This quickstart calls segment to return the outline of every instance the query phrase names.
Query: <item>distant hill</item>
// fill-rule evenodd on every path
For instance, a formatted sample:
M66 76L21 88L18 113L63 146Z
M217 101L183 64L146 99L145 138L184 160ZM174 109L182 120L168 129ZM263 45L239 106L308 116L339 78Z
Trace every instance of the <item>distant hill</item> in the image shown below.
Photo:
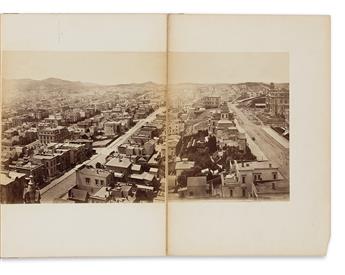
M21 79L6 79L2 82L6 91L15 90L16 92L39 91L49 91L66 90L79 89L83 87L90 86L90 84L85 84L81 82L77 81L72 81L64 80L56 78L48 78L43 80Z
M50 89L54 90L55 89L68 88L68 89L84 87L150 87L162 86L153 82L136 83L132 83L109 85L105 85L86 82L74 81L65 80L57 78L48 78L43 80L23 79L3 79L3 85L8 89L13 88L17 90L26 90L41 89L45 89L49 90Z
M212 89L221 90L221 89L236 88L234 89L246 87L251 90L252 89L268 89L270 85L270 83L258 82L245 82L241 83L183 83L175 84L171 85L171 89L179 91L184 90ZM289 89L289 83L274 83L274 85L278 88L282 88Z
M86 83L78 81L72 81L55 78L51 77L46 79L41 80L25 79L3 79L3 87L4 101L10 101L14 100L19 97L24 97L28 95L28 92L32 96L38 96L47 95L48 93L77 94L82 92L99 91L110 92L115 90L124 89L128 92L132 91L143 91L161 87L164 85L157 84L153 82L137 83L122 84L112 85L104 85L92 83Z
M146 89L150 89L160 87L164 87L164 85L163 84L159 84L149 81L150 82L138 83L130 83L122 84L110 85L106 85L106 87L121 88L133 88Z

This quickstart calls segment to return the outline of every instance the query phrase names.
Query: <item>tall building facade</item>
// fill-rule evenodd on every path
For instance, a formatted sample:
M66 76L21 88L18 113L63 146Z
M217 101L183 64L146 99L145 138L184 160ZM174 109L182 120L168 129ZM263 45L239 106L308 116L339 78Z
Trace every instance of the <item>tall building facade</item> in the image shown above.
M207 96L202 98L202 103L205 108L218 108L220 104L221 98L217 96Z
M273 87L275 86L271 86L271 88L267 96L267 104L268 112L269 112L271 116L282 117L286 117L288 116L289 108L289 90L285 89L277 89Z
M51 142L57 143L64 142L64 140L68 138L69 134L68 130L66 127L62 126L58 126L54 127L38 128L38 138L41 143L44 144L53 143Z

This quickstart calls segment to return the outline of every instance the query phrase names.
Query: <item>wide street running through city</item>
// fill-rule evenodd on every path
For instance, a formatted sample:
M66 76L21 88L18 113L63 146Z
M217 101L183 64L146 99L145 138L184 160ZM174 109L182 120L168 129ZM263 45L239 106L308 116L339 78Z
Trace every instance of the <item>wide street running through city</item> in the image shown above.
M255 142L267 157L272 164L277 166L281 174L285 179L289 179L289 149L284 147L271 136L263 129L261 125L257 125L250 120L243 112L232 103L228 103L229 108L237 115L237 119L241 126L247 133L250 137L255 139Z
M62 196L63 195L76 184L76 172L81 166L86 165L90 165L94 166L98 162L104 164L107 156L112 152L116 152L119 145L124 143L138 130L143 126L151 122L155 119L157 114L163 113L165 111L165 107L160 107L146 118L141 120L124 134L115 140L110 144L107 147L99 149L96 154L89 159L80 164L77 165L69 171L60 177L54 180L48 185L41 189L41 202L46 203L52 202L53 200Z

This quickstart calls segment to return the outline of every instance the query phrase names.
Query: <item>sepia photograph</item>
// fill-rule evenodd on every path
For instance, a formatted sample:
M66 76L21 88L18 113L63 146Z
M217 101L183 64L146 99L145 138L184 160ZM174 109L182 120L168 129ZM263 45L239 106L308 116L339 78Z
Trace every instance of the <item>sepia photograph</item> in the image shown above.
M330 19L326 16L242 15L218 14L4 14L0 16L1 34L1 170L0 192L1 240L0 257L17 257L204 256L257 256L326 255L330 233ZM90 237L101 229L94 242Z
M133 52L127 47L125 52L111 50L121 47L121 37L115 37L113 42L109 40L108 35L115 30L118 22L130 29L132 24L136 26L135 20L147 19L144 15L136 16L106 15L95 18L104 31L89 37L85 36L85 26L77 29L80 24L87 24L95 29L94 21L87 22L97 15L8 15L4 19L3 35L7 47L2 53L3 63L1 125L1 203L109 203L164 202L165 172L164 163L165 97L166 92L165 77L165 53L155 51L149 52L139 51ZM101 46L106 40L109 49L93 51L86 50L82 41L93 44L98 38ZM35 29L35 23L46 24L46 28ZM138 34L129 37L124 34L132 43L138 38ZM164 21L151 17L152 24ZM26 38L30 43L19 43ZM41 50L42 43L48 50ZM157 27L164 29L164 23ZM46 30L46 35L41 35Z
M173 1L129 0L116 3L108 1L4 0L0 7L0 275L14 272L60 274L64 272L105 273L115 268L117 272L146 274L161 273L175 274L183 270L197 274L222 273L226 270L248 274L292 274L297 271L327 274L344 269L341 260L344 248L344 216L339 203L343 203L342 169L344 132L343 121L343 87L344 41L342 8L333 1L317 1L311 6L309 1L267 0L264 5L259 1ZM40 262L38 270L34 262Z
M168 101L169 105L167 133L169 199L189 200L198 199L247 200L289 200L290 188L289 179L289 53L171 53L172 72L169 85Z

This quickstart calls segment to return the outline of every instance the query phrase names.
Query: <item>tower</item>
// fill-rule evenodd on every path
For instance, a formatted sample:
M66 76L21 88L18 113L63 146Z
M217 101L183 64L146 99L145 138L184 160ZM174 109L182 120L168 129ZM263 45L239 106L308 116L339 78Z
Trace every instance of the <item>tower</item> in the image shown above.
M29 180L27 184L27 187L24 189L23 198L24 203L28 204L39 203L41 198L39 189L35 184L33 180L33 176L31 171L30 174L29 178L26 178Z

